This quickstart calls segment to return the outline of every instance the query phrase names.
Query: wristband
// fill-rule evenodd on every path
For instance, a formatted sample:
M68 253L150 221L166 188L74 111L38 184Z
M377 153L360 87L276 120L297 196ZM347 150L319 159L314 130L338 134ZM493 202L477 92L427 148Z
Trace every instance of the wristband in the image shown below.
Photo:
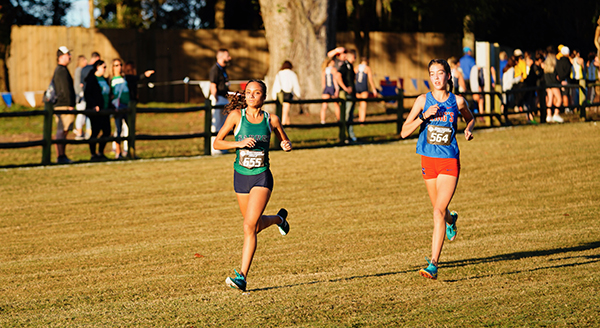
M423 121L425 121L425 119L422 112L420 112L418 116L418 118L422 120Z

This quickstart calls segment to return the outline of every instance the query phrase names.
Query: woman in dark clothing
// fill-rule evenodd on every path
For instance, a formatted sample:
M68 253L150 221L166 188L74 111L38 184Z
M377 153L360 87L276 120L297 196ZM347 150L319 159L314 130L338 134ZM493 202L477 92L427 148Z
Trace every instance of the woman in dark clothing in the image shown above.
M84 95L88 110L92 110L99 111L108 109L110 104L110 86L104 75L106 71L106 62L99 60L94 63L94 74L89 74L86 78L86 85ZM91 115L90 119L92 127L92 133L90 139L96 139L102 131L102 138L110 137L111 132L110 119L108 115ZM91 156L91 161L97 161L108 160L104 154L104 150L106 145L106 141L100 141L98 144L98 152L96 152L96 143L91 141L89 145Z

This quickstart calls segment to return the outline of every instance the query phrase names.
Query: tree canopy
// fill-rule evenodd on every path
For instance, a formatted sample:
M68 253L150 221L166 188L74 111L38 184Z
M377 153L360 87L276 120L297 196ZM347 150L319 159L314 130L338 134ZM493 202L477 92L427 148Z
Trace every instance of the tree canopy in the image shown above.
M496 42L503 46L533 50L564 44L585 54L595 49L592 41L597 20L600 15L600 2L596 0L583 0L570 3L560 0L549 0L542 2L515 0L325 0L328 4L328 22L330 31L354 31L356 47L360 54L368 56L369 31L461 33L466 30L473 32L476 40ZM215 28L257 30L265 28L259 0L89 0L101 14L95 19L95 26L102 28L169 29L192 29ZM12 25L66 25L65 16L71 4L71 0L4 0L0 6L0 62L5 58ZM277 3L289 4L302 0L282 0ZM335 43L327 41L328 50L335 47Z

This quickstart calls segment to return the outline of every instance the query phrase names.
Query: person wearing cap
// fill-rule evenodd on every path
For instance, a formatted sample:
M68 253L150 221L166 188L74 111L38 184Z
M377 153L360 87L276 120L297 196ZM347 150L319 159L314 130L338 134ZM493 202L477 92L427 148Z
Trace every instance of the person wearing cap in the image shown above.
M75 105L75 92L73 84L73 80L67 66L71 61L71 57L70 50L65 46L61 46L57 52L57 60L58 64L54 72L53 77L57 98L54 106L54 110L73 110ZM67 114L55 114L55 118L57 125L56 136L56 140L63 140L67 138L67 134L73 127L73 123L75 119L75 115ZM65 155L66 144L56 144L57 156L57 163L62 164L68 164L73 162Z
M568 46L559 47L561 56L557 56L557 61L555 70L561 85L567 85L568 81L567 80L571 72L572 68L570 57L569 58L570 50ZM569 99L569 89L563 87L561 88L562 98L562 103L566 111L568 111ZM558 115L554 120L562 123L562 119Z
M468 88L470 87L470 73L472 69L473 66L475 66L475 60L472 55L472 50L468 47L464 47L463 50L464 55L459 59L460 66L465 74L464 73L465 83Z
M519 81L513 85L512 89L516 91L525 87L525 81L527 77L527 65L522 52L521 49L516 49L513 51L514 65L514 78ZM517 112L522 112L525 98L525 93L521 91L521 92L514 92L514 99Z
M527 65L525 61L523 56L523 52L519 49L515 49L513 53L513 55L517 61L515 64L515 77L521 77L521 81L524 81L527 77Z

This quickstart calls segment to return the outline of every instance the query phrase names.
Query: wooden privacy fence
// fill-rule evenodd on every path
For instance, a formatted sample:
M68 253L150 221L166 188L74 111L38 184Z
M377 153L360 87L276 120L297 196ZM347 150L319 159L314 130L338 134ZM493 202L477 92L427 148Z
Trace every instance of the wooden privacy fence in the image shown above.
M135 140L170 140L200 138L204 138L204 155L211 155L211 137L217 134L211 132L212 108L223 108L223 106L212 106L210 100L206 100L203 106L176 108L137 108L137 103L133 101L129 103L129 108L118 113L125 113L130 135L126 137L107 137L83 140L73 140L69 139L59 140L52 139L53 114L83 114L89 116L105 116L117 114L117 110L102 110L97 112L93 110L55 110L52 104L46 103L44 110L38 110L22 112L0 113L0 118L11 117L44 116L43 133L43 138L39 140L22 142L0 143L0 149L10 149L42 146L42 165L51 164L51 158L52 144L88 144L94 142L128 141L128 157L132 159L136 158L135 149ZM347 129L350 125L386 124L396 123L396 134L400 134L404 120L404 114L409 111L404 106L404 99L413 99L419 96L405 96L403 89L398 89L397 95L363 99L349 98L344 92L340 92L340 98L327 99L289 100L291 104L311 104L337 102L340 104L340 121L335 123L317 124L297 124L287 125L286 128L313 129L339 127L339 143L343 144L348 140ZM165 135L148 135L136 133L136 118L138 114L149 113L186 113L204 111L205 115L204 126L204 132L191 134ZM361 101L372 102L396 102L395 114L397 118L384 120L373 120L362 122L346 121L347 101L356 103ZM502 114L495 112L493 100L491 113L484 113L474 114L475 117L490 117L490 126L494 126L494 119L498 121L499 125L511 125L508 115L519 115L541 111L541 121L545 122L545 101L541 102L541 106L522 112L508 112L506 103ZM543 86L533 88L525 88L509 92L510 93L537 91L540 99L545 99L546 90ZM587 119L586 112L586 107L600 106L600 103L590 103L587 99L581 105L574 107L579 109L581 119ZM276 104L276 115L281 116L283 100L283 93L279 93L276 101L266 101L265 104ZM476 94L493 97L499 97L507 93L491 92L463 93L464 96ZM573 88L580 88L580 85L570 85L562 87ZM275 143L275 148L279 148L279 143ZM503 123L501 118L503 115L505 119Z

